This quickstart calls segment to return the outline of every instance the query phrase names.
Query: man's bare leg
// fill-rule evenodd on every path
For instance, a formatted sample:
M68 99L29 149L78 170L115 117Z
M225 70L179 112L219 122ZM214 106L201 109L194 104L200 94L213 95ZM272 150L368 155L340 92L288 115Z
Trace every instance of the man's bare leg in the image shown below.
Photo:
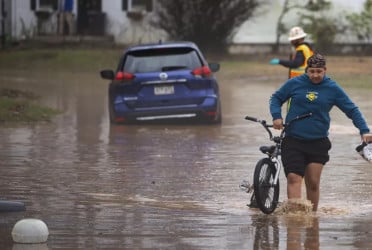
M306 189L307 199L310 200L313 205L313 211L317 211L319 201L320 193L320 181L321 173L323 168L323 164L317 163L310 163L307 167L305 171L305 181Z
M287 193L288 199L299 199L301 198L301 194L302 176L293 173L289 173L287 176Z

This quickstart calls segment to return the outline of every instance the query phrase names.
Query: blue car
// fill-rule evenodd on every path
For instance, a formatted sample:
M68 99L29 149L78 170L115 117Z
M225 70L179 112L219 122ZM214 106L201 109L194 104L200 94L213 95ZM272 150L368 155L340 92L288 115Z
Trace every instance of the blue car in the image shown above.
M221 66L217 63L208 63L195 43L189 42L161 42L154 44L148 44L132 46L125 50L115 71L111 70L104 70L100 72L102 78L110 80L109 89L109 111L111 123L127 123L166 120L196 120L211 124L220 124L222 119L220 95L218 83L213 73L218 71Z

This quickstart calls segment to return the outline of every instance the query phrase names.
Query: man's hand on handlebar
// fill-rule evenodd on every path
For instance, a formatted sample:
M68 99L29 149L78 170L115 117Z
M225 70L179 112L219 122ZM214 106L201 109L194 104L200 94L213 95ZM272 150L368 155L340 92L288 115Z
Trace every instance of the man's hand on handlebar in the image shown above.
M368 134L364 134L360 137L362 137L362 141L366 143L368 143L372 142L372 133L366 133Z
M274 120L273 121L273 128L276 129L280 130L283 129L283 119L276 119Z

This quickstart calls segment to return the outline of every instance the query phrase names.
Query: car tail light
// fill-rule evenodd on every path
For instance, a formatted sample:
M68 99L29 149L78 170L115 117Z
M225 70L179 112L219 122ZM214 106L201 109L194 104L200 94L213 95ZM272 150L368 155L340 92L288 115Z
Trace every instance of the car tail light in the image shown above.
M204 66L197 68L192 71L192 74L198 76L202 76L207 77L211 75L211 71L208 66Z
M123 117L115 117L115 122L120 122L118 123L123 122L125 121L125 118Z
M134 79L135 75L130 73L120 71L116 73L115 80L130 80Z
M208 113L207 111L207 116L212 116L210 117L215 116L217 115L217 112L215 111L209 111Z

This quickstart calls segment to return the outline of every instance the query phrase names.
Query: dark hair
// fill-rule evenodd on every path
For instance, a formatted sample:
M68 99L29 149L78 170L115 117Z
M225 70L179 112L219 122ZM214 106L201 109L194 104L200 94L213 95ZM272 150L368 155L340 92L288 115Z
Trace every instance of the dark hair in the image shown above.
M326 66L326 60L324 56L319 53L314 53L307 61L307 67L318 68L322 68Z

